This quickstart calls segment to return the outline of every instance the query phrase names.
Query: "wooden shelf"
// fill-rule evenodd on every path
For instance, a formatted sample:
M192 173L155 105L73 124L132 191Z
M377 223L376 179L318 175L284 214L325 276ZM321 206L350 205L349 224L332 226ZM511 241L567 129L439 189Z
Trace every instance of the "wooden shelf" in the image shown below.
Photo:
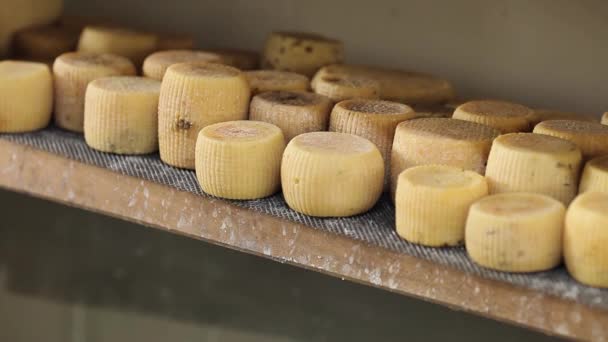
M300 224L234 206L223 201L205 198L158 184L67 159L63 157L5 140L0 139L0 187L85 209L249 253L386 290L449 306L453 308L556 335L588 340L608 340L608 312L600 309L500 282L486 279L445 266L363 243L344 236L335 235Z

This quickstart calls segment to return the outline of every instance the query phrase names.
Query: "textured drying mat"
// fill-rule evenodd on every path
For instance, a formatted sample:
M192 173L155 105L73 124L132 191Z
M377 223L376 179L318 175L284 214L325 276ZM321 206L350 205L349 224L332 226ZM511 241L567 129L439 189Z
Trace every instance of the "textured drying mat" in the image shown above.
M529 274L517 274L498 272L478 267L468 257L463 247L445 248L429 248L411 244L399 238L394 229L394 208L389 199L385 197L368 213L351 218L313 218L298 213L288 208L280 193L267 199L246 201L229 201L235 205L303 224L336 234L345 235L352 238L395 251L422 258L457 268L466 272L536 290L545 293L569 299L592 306L608 309L608 289L604 290L593 288L579 284L567 274L566 270L562 267L549 271ZM89 148L81 135L51 127L38 132L22 134L2 134L0 138L30 146L78 161L169 186L208 198L199 188L194 171L176 169L161 162L157 154L142 156L121 156L99 152Z

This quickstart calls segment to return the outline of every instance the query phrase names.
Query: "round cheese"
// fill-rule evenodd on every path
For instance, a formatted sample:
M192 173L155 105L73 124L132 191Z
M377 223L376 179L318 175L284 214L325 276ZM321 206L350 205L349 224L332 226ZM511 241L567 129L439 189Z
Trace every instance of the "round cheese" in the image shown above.
M558 200L567 205L576 196L579 177L579 172L582 160L581 152L575 144L567 140L545 135L530 133L513 133L500 136L494 140L489 156L485 174L490 187L490 193L515 192L528 192L545 194Z
M91 147L100 151L121 154L142 154L151 153L158 150L158 105L160 89L160 82L149 78L130 76L112 76L91 81L86 89L85 104L84 135L86 143Z
M562 253L562 237L564 222L565 207L562 203L546 195L527 193L503 193L485 197L476 202L470 207L465 230L465 243L467 251L472 260L483 267L508 272L533 272L547 270L560 264Z
M141 32L126 29L100 26L86 26L82 32L78 44L78 51L82 52L103 53L110 53L115 54L129 58L136 66L140 67L147 56L156 50L157 46L157 36L151 33Z
M608 192L608 156L601 156L603 157L598 157L591 160L586 163L582 174L579 186L579 193L582 193L590 191L599 192Z
M244 74L248 81L253 95L269 91L307 91L309 87L309 81L308 77L296 73L274 70L256 70L252 71L246 71Z
M479 123L498 129L503 133L519 132L530 131L531 127L529 122L534 112L529 108L518 104L501 101L489 100L480 100L467 102L457 107L453 114L453 118L463 120Z
M129 59L118 55L74 52L68 52L58 57L53 64L54 87L55 91L54 112L55 124L60 127L69 130L79 132L83 132L84 112L84 102L87 85L92 81L99 78L113 76L131 76L136 74L135 68Z
M575 199L568 209L565 222L564 243L564 257L566 266L569 272L576 280L587 285L598 287L608 288L608 240L608 194L600 192L586 192Z
M281 168L281 176L283 195L289 207L303 214L321 217L342 217L355 215L363 213L372 208L379 198L383 189L384 166L381 155L375 145L366 139L351 134L332 132L313 132L299 135L293 139L286 147Z
M160 157L164 162L177 167L195 169L195 151L196 141L199 131L206 126L220 122L247 119L250 96L249 86L242 72L235 68L229 66L211 63L204 64L194 63L181 63L170 66L164 76L161 88L159 104L159 139Z
M143 75L160 81L162 80L166 71L171 65L180 63L191 62L206 63L210 62L215 63L221 63L223 62L222 58L218 54L200 51L186 50L168 50L156 52L145 58L143 65Z
M412 167L399 174L395 200L396 224L397 233L403 238L410 242L435 247L460 245L464 240L465 224L468 211L471 204L488 194L488 187L484 177L474 172L450 166L430 165Z
M53 103L53 86L51 73L47 65L40 63L4 60L0 62L0 132L24 132L37 130L46 127L50 121Z
M321 95L305 92L281 91L273 91L259 94L253 97L250 106L249 119L271 123L277 126L282 130L286 140L288 142L296 136L304 133L327 130L330 112L333 104L329 99Z
M371 78L367 77L344 75L333 75L331 76L325 76L317 79L313 86L313 90L317 93L326 96L335 102L356 98L363 99L379 99L379 95L380 87L379 82Z
M585 158L591 158L608 154L608 127L599 123L594 122L567 120L551 120L542 122L535 126L534 133L549 135L568 140L576 144L581 150Z
M284 137L280 129L276 126L268 123L256 121L230 121L211 125L202 129L199 134L196 145L196 174L200 185L203 191L217 197L240 200L261 198L269 196L277 192L280 188L280 174L281 160L285 145Z

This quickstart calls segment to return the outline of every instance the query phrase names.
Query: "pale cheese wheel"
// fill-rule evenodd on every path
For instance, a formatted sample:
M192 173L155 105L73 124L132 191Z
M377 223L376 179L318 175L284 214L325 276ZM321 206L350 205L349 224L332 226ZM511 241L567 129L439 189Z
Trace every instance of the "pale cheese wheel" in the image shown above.
M99 78L113 76L131 76L136 74L135 68L131 61L125 57L111 54L105 54L74 52L68 52L58 57L53 64L54 88L55 89L54 114L55 124L60 127L69 130L83 133L85 92L88 84L92 81Z
M187 50L167 50L153 53L144 59L143 68L143 75L147 77L162 81L167 69L174 64L189 62L206 63L223 63L222 57L220 55L213 53L201 51Z
M317 81L323 77L328 76L356 76L374 79L380 83L380 98L386 100L405 103L409 105L437 104L446 102L454 98L454 90L451 84L446 80L424 73L387 69L378 67L355 65L336 64L323 67L316 74L312 81L313 88Z
M546 195L530 193L503 193L485 197L476 202L470 207L465 230L465 243L468 254L474 262L484 267L496 270L511 272L533 272L547 270L560 264L562 255L562 238L564 222L565 208L562 203Z
M337 103L332 110L330 118L329 130L337 132L354 134L367 139L376 145L380 152L385 163L385 184L389 185L390 157L391 151L396 128L398 124L406 120L414 118L416 114L411 107L404 104L393 102L377 100L356 99L354 100L347 100Z
M586 163L581 176L579 187L579 193L582 193L590 191L597 192L608 192L608 155L606 156L598 157L591 160Z
M284 198L288 205L294 210L307 215L322 217L345 217L363 213L371 209L378 200L383 190L384 164L380 153L374 144L363 138L351 134L332 132L313 132L299 135L293 139L286 147L281 166L281 179Z
M86 143L92 148L100 151L121 154L143 154L155 152L158 148L158 104L161 85L159 81L143 77L129 76L112 76L98 79L90 82L86 90L85 105L84 135Z
M0 132L24 132L37 130L46 127L50 121L53 103L53 92L52 75L47 65L40 63L4 60L0 62Z
M568 140L576 144L580 149L586 159L592 158L608 154L608 127L599 123L594 122L567 120L551 120L542 122L535 126L534 133L549 135Z
M251 71L245 71L244 74L248 81L253 95L269 91L307 91L309 87L309 80L306 76L292 72L288 72L275 70L253 70Z
M159 104L159 143L160 157L165 163L182 168L195 169L195 151L196 141L199 131L206 126L216 123L227 121L242 120L247 118L250 96L249 86L242 72L235 68L229 66L211 63L202 64L198 63L181 63L170 66L164 76L161 88Z
M488 187L484 177L475 172L450 166L436 165L425 165L411 168L406 170L399 175L395 201L396 229L398 235L410 242L435 247L460 245L464 240L465 224L469 208L475 201L488 194Z
M569 272L575 279L584 284L597 287L608 288L608 240L608 193L598 192L587 192L578 196L569 207L566 216L563 246L565 263Z
M143 32L120 28L105 26L86 26L81 34L78 45L78 51L82 52L105 53L110 53L115 54L129 58L139 68L146 57L157 49L157 36L151 33Z
M552 120L568 120L591 121L597 121L597 118L594 118L593 115L586 114L580 113L557 111L559 110L541 109L534 109L530 120L532 127L543 121Z
M268 123L256 121L230 121L211 125L202 129L199 134L196 145L196 174L200 185L203 191L217 197L240 200L264 198L276 193L280 188L280 171L282 154L285 148L285 139L279 127Z
M490 193L515 192L528 192L544 194L553 197L566 205L570 203L577 193L580 168L582 161L582 155L578 147L570 141L550 136L532 133L511 133L500 136L494 140L489 156L485 174L490 187Z
M318 79L313 86L313 90L317 93L326 96L335 102L351 99L379 99L380 85L378 81L368 77L344 75L333 75L329 76L324 76Z
M253 70L258 68L260 63L260 58L259 53L253 51L238 49L222 48L217 49L210 49L206 50L206 51L220 55L225 64L235 67L241 70Z
M446 118L423 118L404 121L397 126L391 153L391 192L394 196L398 175L405 169L420 165L448 165L484 174L488 156L493 139L499 135L499 131L487 126L471 122Z
M340 63L343 59L344 50L342 42L316 34L292 32L272 32L266 42L263 55L262 67L266 69L274 69L299 73L311 77L323 66L331 64Z
M503 101L489 100L479 100L477 101L470 101L463 104L456 108L453 115L454 119L464 120L479 123L498 129L503 133L522 132L531 131L530 121L534 112L528 107L518 104Z
M296 136L304 133L327 130L330 113L333 103L326 97L317 94L305 92L281 91L273 91L259 94L253 97L250 106L249 119L271 123L277 126L282 130L286 140L288 142Z
M22 30L16 33L13 40L13 53L17 56L28 59L51 60L66 52L75 50L79 39L79 32L56 26L43 26L39 27L33 27Z
M601 124L606 125L608 125L608 112L606 112L602 115L601 120Z

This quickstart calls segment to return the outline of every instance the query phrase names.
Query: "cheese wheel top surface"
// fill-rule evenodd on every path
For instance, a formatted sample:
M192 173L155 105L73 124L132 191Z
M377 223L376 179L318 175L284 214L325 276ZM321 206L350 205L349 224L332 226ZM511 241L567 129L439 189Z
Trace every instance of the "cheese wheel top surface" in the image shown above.
M419 135L434 137L438 137L457 140L470 140L474 141L492 139L501 133L497 130L485 125L462 120L447 118L419 118L421 119L408 120L399 124L398 129L403 129L415 131Z
M478 115L482 116L484 115L508 117L529 117L534 112L529 108L522 105L504 101L490 100L482 100L478 101L471 101L463 104L456 109L471 115Z
M349 155L365 153L372 151L376 149L375 145L366 139L351 134L334 132L312 132L299 135L292 139L290 143L304 150L315 153L321 153L337 155Z
M484 177L475 172L454 167L441 165L424 165L407 169L400 175L399 180L400 182L406 180L415 185L433 188L467 188L473 185L484 182Z
M170 64L174 64L188 62L220 62L222 59L220 55L216 53L192 50L166 50L156 52L150 55L146 59L147 61L165 65Z
M371 87L379 87L379 83L375 80L371 78L361 76L347 75L330 75L321 77L320 82L331 84L342 87L352 88Z
M559 132L569 134L599 135L605 136L606 134L608 137L608 127L599 123L595 122L582 121L572 120L547 120L549 121L544 121L538 124L535 128L542 129L550 131Z
M583 209L594 214L605 217L608 216L608 193L602 192L587 192L580 195L575 199L571 205L571 207L579 209Z
M562 203L546 195L527 193L502 193L485 197L474 204L475 209L487 213L497 216L504 217L524 216L541 214L547 211L552 211L558 208L563 207Z
M17 61L8 60L0 62L0 79L10 80L11 79L18 79L23 77L27 77L36 73L43 72L48 69L48 65L41 63L33 62Z
M112 92L127 93L160 93L161 82L156 80L143 77L131 76L114 76L110 77L105 77L93 81L88 85L90 86Z
M256 95L256 97L264 99L264 100L282 105L291 106L310 106L319 104L328 101L326 97L315 93L295 91L269 91Z
M577 145L567 140L547 135L532 133L511 133L502 135L496 138L495 143L499 143L503 145L521 150L540 153L547 153L549 154L565 152L569 152L577 150Z
M281 134L281 130L276 126L267 122L255 121L241 120L239 121L232 121L219 123L208 126L201 130L201 134L208 138L221 141L231 141L236 143L257 140L261 140Z
M394 102L378 100L356 99L342 101L335 105L349 111L366 114L393 115L400 115L414 112L412 108L404 104Z
M225 65L213 63L202 64L198 63L179 63L171 66L168 70L188 77L213 78L230 78L235 77L241 74L241 71L233 67Z
M69 52L63 54L56 59L68 65L80 68L110 67L114 67L122 69L129 69L133 68L131 61L125 57L113 54L104 53L73 52Z

